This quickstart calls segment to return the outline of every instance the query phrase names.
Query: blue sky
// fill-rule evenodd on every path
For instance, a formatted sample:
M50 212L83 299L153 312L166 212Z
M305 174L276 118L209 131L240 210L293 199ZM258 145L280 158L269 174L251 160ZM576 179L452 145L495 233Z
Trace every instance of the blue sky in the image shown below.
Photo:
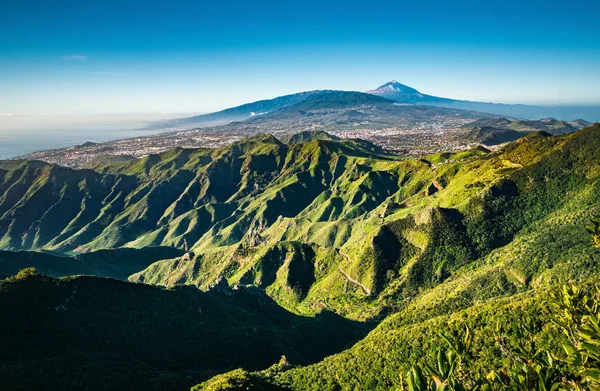
M463 99L515 103L562 104L600 104L600 1L512 1L385 1L192 1L0 0L0 113L79 112L207 112L255 100L311 89L368 90L394 78L427 94Z

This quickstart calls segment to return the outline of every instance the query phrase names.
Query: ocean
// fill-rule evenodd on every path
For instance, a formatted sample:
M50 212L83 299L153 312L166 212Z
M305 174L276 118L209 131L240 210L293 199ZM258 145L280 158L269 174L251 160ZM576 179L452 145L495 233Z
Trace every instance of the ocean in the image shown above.
M148 124L160 120L187 116L188 114L161 115L157 114L120 115L56 115L16 116L0 116L0 159L9 159L36 151L74 146L89 142L102 142L154 134L163 132L159 129L144 129Z

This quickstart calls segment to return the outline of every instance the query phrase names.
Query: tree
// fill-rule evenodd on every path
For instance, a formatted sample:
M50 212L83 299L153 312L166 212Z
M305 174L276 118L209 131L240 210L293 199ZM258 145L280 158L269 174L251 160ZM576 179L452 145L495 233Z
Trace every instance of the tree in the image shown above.
M522 391L535 390L542 391L571 390L575 391L600 389L600 288L584 289L575 285L566 285L550 296L551 321L567 338L568 343L562 345L562 353L556 354L537 346L535 328L531 319L522 319L517 334L518 345L511 349L507 346L507 336L496 336L499 350L512 361L509 366L486 374L473 370L468 358L472 339L472 332L468 328L458 337L441 336L448 346L438 349L436 367L424 362L422 366L416 365L401 378L401 390L416 391L486 391L507 390ZM600 219L592 219L593 226L586 228L592 235L595 248L600 248Z
M592 224L591 226L586 227L586 229L592 236L593 242L595 247L599 249L600 249L600 217L596 216L593 216L590 220Z

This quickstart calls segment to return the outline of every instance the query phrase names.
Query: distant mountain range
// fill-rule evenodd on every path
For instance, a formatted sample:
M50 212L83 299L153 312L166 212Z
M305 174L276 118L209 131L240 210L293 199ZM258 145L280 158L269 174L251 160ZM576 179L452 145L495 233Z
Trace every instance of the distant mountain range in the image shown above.
M289 96L273 101L247 105L218 113L164 122L157 124L164 132L157 135L63 149L41 151L29 154L25 158L75 167L87 167L96 163L109 162L123 162L149 154L166 151L176 147L193 148L223 146L238 141L242 138L267 133L280 137L304 131L318 130L332 133L337 136L367 139L382 147L405 153L420 154L424 145L429 153L446 149L443 139L447 131L480 119L489 118L490 114L433 106L399 104L383 97L356 91L330 91L316 91L304 96ZM226 117L231 122L217 126L212 126L219 117L221 122L227 122ZM253 110L267 110L257 114Z
M281 96L273 99L262 100L212 113L177 119L163 121L153 124L153 128L178 129L222 125L237 121L243 121L256 117L280 111L293 107L299 110L311 110L328 107L332 100L349 104L360 102L374 102L367 95L378 96L387 100L408 105L421 105L480 112L496 115L535 120L550 117L571 121L580 118L590 122L600 121L600 106L538 106L515 104L504 104L451 99L424 94L413 88L400 83L394 80L365 93L350 91L316 90Z
M516 104L506 104L460 100L439 97L423 94L415 89L402 84L394 80L384 84L376 89L366 92L398 102L408 104L428 105L483 112L504 116L516 117L526 119L541 119L547 117L552 117L569 121L581 118L593 122L600 121L600 106L543 106Z
M315 94L321 93L323 91L309 91L288 95L282 96L272 99L258 101L212 113L177 119L157 122L153 127L184 127L221 125L235 121L242 121L257 115L268 113L278 109L298 103Z
M257 101L217 112L190 117L158 122L152 126L156 127L177 128L188 129L193 127L222 125L267 116L269 118L285 116L289 113L295 114L318 109L343 109L364 104L383 103L389 105L393 104L392 100L360 92L348 91L318 90L278 97L274 99Z
M74 167L87 168L104 163L122 163L150 154L163 152L176 147L191 148L212 147L226 145L246 137L268 133L280 138L302 131L325 131L342 138L361 138L373 142L379 146L405 155L416 156L432 153L443 152L476 143L492 146L519 138L530 132L543 131L554 135L571 132L589 125L585 120L564 121L551 118L543 118L539 120L520 120L513 117L504 118L497 115L461 109L449 104L447 99L429 96L395 82L390 82L378 89L385 96L353 91L323 90L285 96L273 100L256 102L216 113L167 121L155 124L166 132L157 135L97 144L89 143L75 147L55 150L47 150L29 154L25 158ZM504 122L512 123L507 132ZM474 128L486 128L468 134ZM391 97L402 102L387 99Z
M568 122L549 118L545 118L541 120L512 120L505 118L490 118L488 119L481 119L462 126L463 129L471 130L466 134L460 137L464 140L479 143L488 146L493 146L513 141L534 132L543 132L549 135L559 135L573 132L592 124L583 120L570 121Z

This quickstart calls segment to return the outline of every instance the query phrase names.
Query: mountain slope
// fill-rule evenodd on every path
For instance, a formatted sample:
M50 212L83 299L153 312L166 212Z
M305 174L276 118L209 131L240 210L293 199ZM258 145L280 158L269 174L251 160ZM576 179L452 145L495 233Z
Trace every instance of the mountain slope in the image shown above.
M447 336L454 346L461 346L467 327L472 338L466 356L469 361L469 370L486 374L510 367L513 363L510 356L529 342L532 348L558 355L565 354L559 347L569 343L551 319L548 307L551 294L557 294L559 286L516 295L510 298L491 300L454 313L429 319L418 323L402 323L402 313L390 317L360 342L348 350L325 359L321 362L307 367L272 367L264 371L249 373L240 370L218 376L193 388L196 391L245 389L232 387L219 387L223 380L232 377L240 380L243 387L250 379L261 384L264 390L317 390L330 391L344 389L388 390L406 387L406 378L400 376L411 370L411 366L437 362L437 351L449 345L441 336ZM596 276L579 282L580 286L589 288L600 281Z
M405 85L393 80L393 81L386 83L374 90L367 91L367 93L379 96L402 103L411 104L423 104L427 105L444 104L451 104L460 101L423 94L411 87Z
M487 146L494 146L514 141L529 134L531 132L521 132L510 129L497 128L489 126L484 126L475 128L467 133L465 136L461 136L461 140L467 140L473 143L481 144Z
M546 118L538 121L532 120L513 120L505 118L491 118L489 119L481 119L468 124L463 125L461 128L469 130L467 133L458 137L460 140L478 143L489 146L493 146L513 141L533 132L543 132L553 135L558 135L573 132L590 125L584 121L577 121L567 122L558 120L551 118Z
M546 118L539 120L513 120L505 118L494 118L492 119L481 119L468 124L463 125L462 128L469 129L473 129L486 127L498 129L507 129L522 132L528 132L543 131L553 135L559 135L572 132L591 125L585 121L574 121L568 122L559 120L552 118Z
M457 126L490 116L488 114L430 106L414 105L402 105L387 99L364 93L347 91L323 91L307 98L301 102L278 109L260 116L256 116L242 122L230 124L219 129L221 134L259 132L267 130L271 133L284 138L299 131L311 131L332 132L339 137L355 136L365 138L380 145L393 146L397 143L407 143L415 148L422 147L430 142L432 136L442 136L440 129L456 129Z
M241 122L243 126L254 126L264 121L275 122L284 119L288 120L290 115L295 116L309 112L321 110L337 110L338 118L347 111L351 120L357 120L361 118L361 112L354 109L367 105L374 106L383 111L382 115L390 115L401 116L400 120L411 121L413 116L419 110L409 110L391 105L392 101L385 96L381 97L374 94L351 91L321 90L323 91L311 91L278 97L274 99L255 102L213 113L191 117L165 121L157 123L152 127L168 129L188 129L201 126L213 126ZM332 118L320 116L312 120L326 125ZM439 114L458 114L466 117L467 113L445 111L440 109ZM476 115L469 113L472 118L481 118L482 114ZM427 98L420 104L429 104L427 96L419 95ZM411 103L417 103L419 99L411 99ZM387 121L398 121L399 119L387 119ZM442 98L429 97L434 100Z
M295 362L310 363L339 350L366 333L371 326L356 324L326 312L315 318L302 318L286 312L256 289L216 289L205 293L193 288L179 288L172 290L91 277L52 279L24 269L15 277L0 281L0 373L5 389L108 390L137 389L186 389L211 375L241 366L250 369L259 369L277 362L283 354Z
M228 123L236 121L242 121L256 115L264 114L302 101L314 94L319 94L321 91L309 91L282 96L271 99L258 101L238 106L213 113L206 114L156 123L153 127L162 128L183 128L188 129L193 127L206 126L211 126Z
M374 95L349 91L319 91L305 96L299 101L289 101L284 105L274 107L271 111L248 117L240 121L228 122L224 125L190 129L191 125L179 127L181 131L167 132L156 135L109 142L82 148L68 148L30 153L26 158L73 167L94 169L108 163L131 160L131 156L140 158L177 148L187 149L210 146L217 147L228 145L245 137L252 137L267 133L283 139L294 133L309 131L329 132L340 138L356 137L366 139L388 149L417 156L424 148L431 152L438 152L449 145L448 134L454 134L459 126L489 116L483 113L430 106L404 105ZM115 156L127 155L122 159Z
M193 256L160 261L129 277L133 281L164 285L191 284L205 289L224 277L230 284L252 284L260 287L285 308L301 314L314 314L325 308L355 319L381 318L404 308L407 302L440 284L460 271L513 242L521 232L540 229L544 220L558 213L568 217L559 227L572 227L595 202L598 166L597 156L600 142L598 125L556 138L537 132L491 155L480 151L456 154L450 159L401 160L362 140L320 140L288 145L271 136L262 135L213 150L177 149L131 162L99 165L95 171L73 171L30 162L6 162L3 186L8 189L0 205L3 248L89 251L103 248L160 246L189 247ZM518 279L534 278L548 266L543 265L517 272ZM57 205L62 208L61 219L45 220ZM102 187L97 191L84 184L111 183L112 191ZM556 265L567 261L556 257Z
M404 309L405 301L415 298L474 265L478 265L493 254L509 264L506 271L495 276L501 289L485 294L501 295L514 293L509 281L525 286L545 273L559 279L569 278L571 271L555 275L573 262L561 250L543 255L551 263L533 264L526 260L543 248L552 248L543 243L544 234L562 238L553 240L553 246L585 248L584 218L598 201L598 160L589 157L598 155L600 127L596 126L561 138L535 133L497 153L480 156L476 154L454 163L441 164L432 169L429 162L410 161L406 162L377 161L372 158L345 158L343 171L339 171L341 157L317 164L310 172L334 173L334 178L324 181L330 185L315 196L307 192L309 175L303 182L301 194L307 198L296 211L280 209L285 215L261 214L269 209L270 200L258 194L254 202L246 204L251 217L242 214L206 234L197 244L197 257L189 263L159 262L130 279L165 285L184 283L206 287L223 275L231 283L253 284L262 288L286 308L305 313L313 313L321 308L329 308L354 318L373 318ZM281 188L275 187L284 201L298 200ZM529 242L519 257L510 254L522 245L521 241ZM254 215L253 204L260 213ZM590 272L589 265L581 269Z
M379 97L373 97L372 95L359 92L335 91L324 91L309 96L300 102L279 109L279 111L305 111L323 109L330 109L347 108L355 106L360 106L366 104L391 103L391 101L387 99Z
M428 105L458 109L489 113L504 116L523 118L534 120L550 117L558 118L571 121L580 118L594 122L600 121L600 107L596 106L541 106L517 104L505 104L459 100L444 98L423 94L415 89L402 84L396 81L386 83L374 90L366 91L369 93L406 104Z
M538 119L548 117L560 118L564 120L574 120L578 118L583 118L589 121L600 121L600 109L596 107L549 107L513 104L501 104L482 102L476 102L438 97L421 93L415 89L402 84L396 81L392 81L366 93L405 104L434 106L493 114L531 119ZM297 93L249 103L212 113L171 120L161 121L152 125L152 128L173 129L185 130L197 127L216 126L238 121L243 121L299 104L307 100L313 102L304 108L298 107L299 110L315 109L324 104L331 94L350 94L357 95L363 93L351 91L316 90Z
M339 140L339 138L322 131L304 131L300 132L279 138L284 144L298 144L312 141L317 140Z
M131 162L100 165L96 166L97 171L86 170L76 171L37 162L13 161L0 163L4 181L2 185L6 190L0 201L0 232L4 237L0 242L4 249L45 249L57 251L89 250L122 246L173 245L181 247L186 240L191 247L216 223L227 218L237 218L236 210L258 192L264 200L282 200L267 187L272 185L275 192L288 192L307 180L313 183L313 192L324 185L321 178L313 175L330 176L324 172L309 172L312 165L319 165L319 170L328 169L326 159L342 154L359 157L376 156L383 153L379 148L365 141L333 141L321 140L306 144L286 145L271 136L258 136L221 149L211 150L191 150L179 149L160 155L153 155ZM277 210L275 204L264 206L256 204L263 214L270 216ZM259 211L244 210L243 215L252 216Z
M126 249L102 250L94 252L76 255L72 257L60 256L46 253L22 251L17 252L5 251L0 251L0 279L15 275L20 269L32 267L46 275L56 277L79 275L89 275L126 280L131 274L141 271L156 261L183 256L183 251L168 247L150 247L142 249Z
M258 373L259 378L274 387L296 390L324 390L355 389L384 390L400 387L400 374L407 372L414 363L435 362L437 349L445 345L439 334L460 335L467 325L474 335L471 360L473 369L482 369L484 373L510 364L509 352L519 351L519 339L534 342L536 347L559 353L565 338L548 319L548 299L558 284L575 281L597 287L600 251L593 247L591 238L584 230L588 217L600 212L600 127L596 126L559 137L535 133L509 145L500 152L486 155L483 161L466 163L474 178L484 179L483 170L496 166L505 177L461 207L468 236L474 240L481 256L456 268L438 284L422 285L425 289L413 296L389 292L386 301L403 300L396 313L389 316L363 340L351 348L311 366ZM445 247L442 253L447 263L456 257L460 242L443 233ZM452 193L465 185L458 173L453 182L435 195L444 195L445 203L452 202ZM228 375L224 375L195 388L205 391ZM525 322L533 336L519 334L521 322ZM486 211L480 216L470 214L473 208ZM478 220L483 224L480 230L474 230L473 223ZM481 245L496 247L487 253ZM385 241L390 246L392 236Z
M0 283L2 375L13 384L37 385L48 379L23 375L51 373L75 358L86 363L74 378L77 383L104 367L114 373L115 388L123 388L136 372L142 385L153 388L195 384L214 374L241 367L251 370L267 368L285 353L292 364L309 364L341 349L357 335L354 320L374 320L383 322L356 346L323 362L273 375L278 385L301 389L387 389L398 382L399 371L431 348L431 337L446 326L453 332L466 324L478 325L482 336L478 341L482 368L496 367L503 360L487 336L499 321L509 326L528 315L543 321L541 300L556 283L597 278L600 252L593 248L584 227L590 215L600 213L600 124L558 136L536 131L493 152L481 149L404 160L362 140L337 140L318 132L302 134L296 144L263 134L217 149L179 149L129 162L100 162L91 170L71 170L36 162L17 161L0 163L0 227L2 247L70 251L125 247L135 250L158 245L189 249L187 256L161 260L128 277L131 282L160 285L168 289L94 278L48 279L26 273ZM541 340L555 347L560 342L550 330ZM383 102L369 106L402 107ZM101 345L100 357L89 352ZM316 345L332 342L320 351Z

